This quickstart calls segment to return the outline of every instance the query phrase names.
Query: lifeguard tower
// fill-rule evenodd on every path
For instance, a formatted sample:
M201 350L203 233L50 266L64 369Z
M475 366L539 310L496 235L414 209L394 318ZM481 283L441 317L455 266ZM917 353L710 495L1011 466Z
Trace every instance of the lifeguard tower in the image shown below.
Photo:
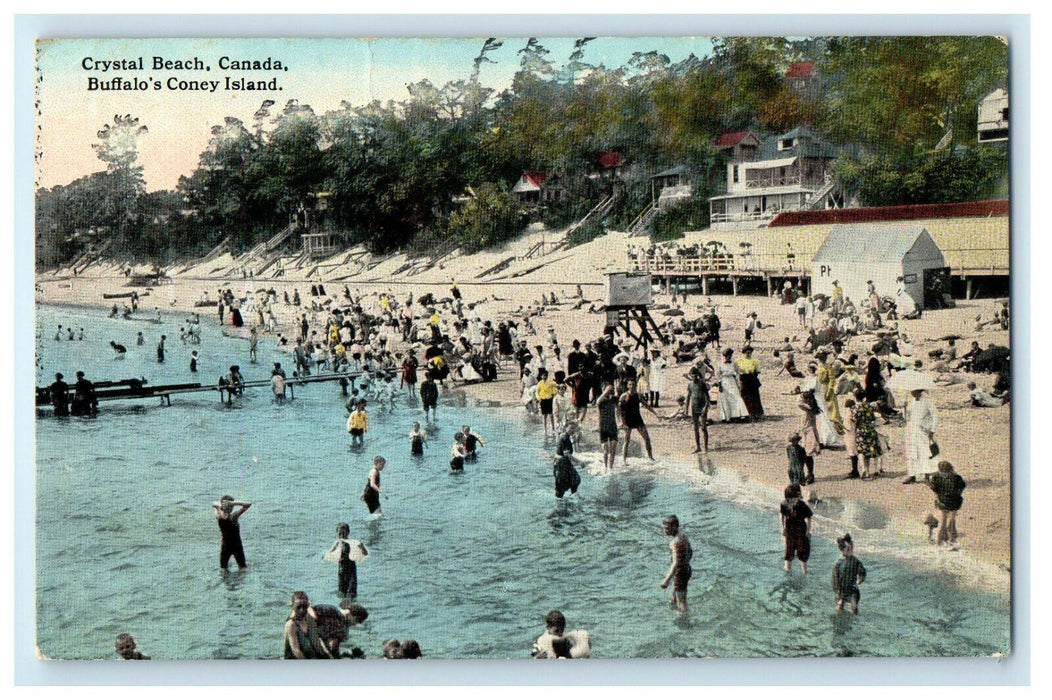
M626 335L636 341L636 347L643 347L646 351L655 338L663 343L668 342L649 312L652 301L651 277L650 273L619 272L607 274L606 295L606 327L623 330Z

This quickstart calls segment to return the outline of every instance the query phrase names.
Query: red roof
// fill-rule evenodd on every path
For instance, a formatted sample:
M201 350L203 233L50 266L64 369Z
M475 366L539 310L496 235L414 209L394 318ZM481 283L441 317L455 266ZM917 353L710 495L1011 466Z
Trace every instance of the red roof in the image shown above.
M904 205L880 207L865 207L814 211L784 212L779 214L770 222L769 227L806 225L864 223L868 222L971 217L1007 216L1009 212L1009 200L987 200L985 201L938 204Z
M813 76L815 67L814 63L809 61L803 62L795 62L790 64L786 72L786 78L809 78Z
M531 184L538 187L547 179L547 174L539 171L523 171L523 177Z
M598 161L601 168L617 168L622 166L621 154L617 152L601 152L599 155Z
M751 133L748 131L740 131L736 132L725 133L718 137L716 143L716 147L731 147L740 143L744 138Z

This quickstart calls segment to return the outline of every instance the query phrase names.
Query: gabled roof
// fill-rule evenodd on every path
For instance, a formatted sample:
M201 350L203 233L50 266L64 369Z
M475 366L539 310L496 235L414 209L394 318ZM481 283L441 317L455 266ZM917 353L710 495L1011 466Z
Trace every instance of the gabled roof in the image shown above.
M924 227L918 224L855 224L835 226L814 255L813 261L894 262L903 260L912 249L920 243L924 247L935 246L930 236Z
M717 149L734 147L750 136L757 144L761 143L761 139L750 130L725 133L719 136L716 140L714 145Z
M832 159L837 157L841 149L834 145L823 140L807 126L800 126L788 132L766 138L759 151L756 160L770 160L782 158L792 155L809 158L821 158ZM790 149L779 150L779 143L787 139L793 139L794 144Z
M686 167L688 166L680 165L655 174L651 176L651 178L666 177L678 175L688 174L690 170Z
M795 62L790 64L786 72L786 78L809 78L813 76L815 71L815 66L813 62L807 61L800 62Z
M547 174L542 172L532 171L524 171L522 175L511 191L513 193L533 191L539 190L541 186L547 178Z

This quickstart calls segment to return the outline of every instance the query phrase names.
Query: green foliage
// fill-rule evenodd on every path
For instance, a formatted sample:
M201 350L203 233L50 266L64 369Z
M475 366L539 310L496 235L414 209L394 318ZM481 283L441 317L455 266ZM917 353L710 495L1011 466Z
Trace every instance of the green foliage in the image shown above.
M884 156L870 156L857 159L841 158L833 164L836 179L857 194L862 206L878 206L969 201L1007 196L1007 151L1004 147L983 145L969 148L952 149L926 154L921 157L903 162Z
M486 182L478 186L473 197L449 218L448 229L450 236L461 243L463 249L472 252L512 238L522 231L524 224L517 200L493 183Z
M709 223L709 205L706 198L696 196L671 208L660 214L654 219L651 237L656 241L672 240L683 236L685 232L701 230L707 227Z
M1008 191L1005 148L973 146L977 104L990 90L1007 85L1007 48L993 37L842 37L795 40L761 37L720 37L711 57L690 56L676 63L657 51L639 51L623 66L605 67L589 55L591 39L579 38L568 56L556 56L533 37L518 49L520 67L509 88L498 94L480 83L480 68L504 42L487 38L461 78L440 86L424 80L408 85L404 100L339 108L320 115L294 99L279 107L265 100L248 126L233 117L212 128L211 139L194 172L182 178L173 194L145 195L136 143L149 132L132 115L117 116L100 130L95 148L105 169L68 185L37 192L38 262L52 264L82 252L90 241L114 239L136 255L173 258L206 250L226 236L241 251L283 229L301 206L311 207L319 192L328 193L317 223L380 252L411 245L415 239L447 231L471 247L489 246L520 230L518 203L503 192L527 169L547 173L549 187L562 190L564 198L535 207L530 216L556 229L578 221L616 186L623 194L603 222L591 222L573 235L583 241L606 229L627 229L651 198L650 174L674 165L687 166L694 176L694 199L656 219L655 236L665 238L708 225L708 196L722 190L726 156L715 152L712 141L724 132L751 129L764 136L809 124L831 141L857 146L863 155L841 158L834 171L841 185L868 204L952 201L1004 195ZM804 60L817 64L819 80L814 91L795 92L784 77L790 62ZM615 151L635 170L614 183L591 178L603 151ZM966 150L931 151L951 128ZM470 186L480 196L465 206L455 204Z
M579 245L593 240L605 234L607 230L602 221L594 218L591 218L582 225L574 229L569 233L568 238L571 245Z

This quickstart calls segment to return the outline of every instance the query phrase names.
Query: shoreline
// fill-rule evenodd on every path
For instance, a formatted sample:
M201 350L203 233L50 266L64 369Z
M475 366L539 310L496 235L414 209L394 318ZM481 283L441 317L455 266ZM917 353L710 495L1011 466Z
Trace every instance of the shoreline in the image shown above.
M939 443L969 484L958 523L963 538L961 551L940 551L928 543L922 517L932 510L933 495L922 485L900 485L902 426L877 426L891 438L893 451L884 461L890 476L871 481L841 481L848 468L845 452L825 449L816 459L816 482L812 488L820 500L814 523L816 536L831 537L850 527L862 550L893 557L922 572L948 576L960 587L1011 597L1010 483L1009 478L1010 406L984 410L958 406L968 396L963 384L939 388L934 394L941 421ZM764 405L769 417L757 424L710 424L712 475L700 470L689 422L656 419L645 413L662 477L674 478L692 489L710 490L715 496L775 513L785 481L785 438L799 423L789 378L775 375L780 364L769 351L784 334L793 337L795 312L767 296L711 296L723 321L724 346L738 348L743 316L754 309L773 331L761 331L753 341L762 367ZM299 289L306 305L312 300L306 292L315 280L202 278L173 275L172 283L149 288L150 296L141 298L139 313L195 313L215 319L215 307L194 308L194 302L221 287L287 290ZM91 268L77 278L36 274L36 303L105 309L125 300L103 299L103 294L135 289L114 265L111 271ZM916 341L917 357L927 358L927 350L938 345L922 339L953 332L971 339L1008 345L1006 331L966 332L976 312L989 317L995 300L974 300L902 325ZM530 291L510 300L498 293L476 298L477 288L511 286L543 287L570 298L578 282L552 282L540 271L529 280L457 283L465 290L465 307L473 306L484 320L522 316ZM540 335L548 325L555 328L565 348L574 336L584 342L600 335L605 316L564 305L544 308L534 322ZM352 279L322 282L330 287L330 297L337 297L345 284L372 302L386 288L396 293L411 287L416 295L431 290L439 300L448 293L449 283L407 280L371 281ZM501 369L496 382L453 386L472 398L503 407L519 406L516 374L510 366ZM659 413L669 414L684 391L686 364L669 364ZM277 304L278 332L291 327L308 308ZM990 419L987 444L978 445L974 439L975 411ZM594 440L595 408L590 408L581 430L587 454ZM586 299L597 302L602 282L580 281ZM647 461L631 458L627 470L640 473L656 472ZM706 298L694 294L685 308L689 314ZM539 336L523 336L531 346L544 342ZM247 337L250 321L246 316L246 325L234 333ZM869 533L881 532L881 541L870 540ZM829 517L823 513L839 509L840 517ZM655 295L655 302L668 302L668 296ZM797 364L803 369L807 358L801 354ZM883 527L865 527L876 519ZM661 322L661 310L654 310L655 319ZM770 501L755 494L769 493ZM235 330L225 324L222 332Z

